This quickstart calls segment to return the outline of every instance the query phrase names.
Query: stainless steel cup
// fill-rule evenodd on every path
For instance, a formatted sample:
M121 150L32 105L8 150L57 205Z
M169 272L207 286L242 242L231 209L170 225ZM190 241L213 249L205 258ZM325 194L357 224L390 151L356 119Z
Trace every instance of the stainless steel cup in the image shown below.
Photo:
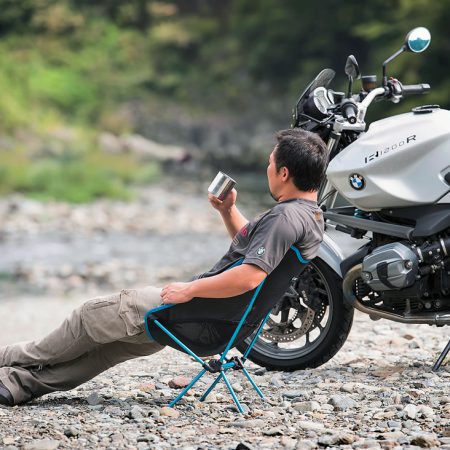
M219 171L218 173L208 188L208 192L216 197L220 200L223 201L236 184L236 181L223 172Z

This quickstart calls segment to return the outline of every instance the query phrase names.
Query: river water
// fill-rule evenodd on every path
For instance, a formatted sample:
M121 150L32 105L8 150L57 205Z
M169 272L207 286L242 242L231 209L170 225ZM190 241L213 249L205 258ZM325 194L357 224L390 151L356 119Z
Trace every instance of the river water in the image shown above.
M139 191L135 201L128 203L102 200L88 205L70 205L53 202L43 203L17 196L0 199L0 300L19 295L69 295L75 293L95 294L107 290L152 284L159 285L169 281L189 279L193 275L206 271L227 251L230 239L218 213L208 203L206 193L208 182L175 179L169 177L162 182ZM261 194L242 187L238 200L242 211L250 218L268 207L272 202L267 194ZM248 181L247 186L255 184Z

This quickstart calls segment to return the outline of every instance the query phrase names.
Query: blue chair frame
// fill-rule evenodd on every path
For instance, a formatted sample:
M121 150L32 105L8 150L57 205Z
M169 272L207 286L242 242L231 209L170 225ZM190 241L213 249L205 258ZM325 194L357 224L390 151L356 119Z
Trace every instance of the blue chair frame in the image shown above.
M241 370L244 374L261 399L265 401L265 396L250 375L244 366L249 354L257 340L263 328L270 316L272 309L268 312L258 327L250 343L244 353L242 357L227 357L228 353L233 347L237 336L254 305L263 286L267 278L267 276L258 286L254 292L244 313L236 327L225 349L220 355L219 359L215 359L208 361L203 360L180 340L157 319L151 321L156 325L180 347L188 354L194 358L203 368L181 392L168 406L173 407L198 381L206 372L219 374L200 398L200 401L204 401L217 384L223 379L234 401L239 412L244 413L242 406L226 374L229 369ZM169 304L159 306L148 311L145 317L145 326L147 334L154 341L148 326L149 319L155 312L178 305L176 304ZM300 263L305 265L310 262L302 257L300 251L295 247L291 245L291 249L295 252ZM234 264L230 268L242 264L243 258Z

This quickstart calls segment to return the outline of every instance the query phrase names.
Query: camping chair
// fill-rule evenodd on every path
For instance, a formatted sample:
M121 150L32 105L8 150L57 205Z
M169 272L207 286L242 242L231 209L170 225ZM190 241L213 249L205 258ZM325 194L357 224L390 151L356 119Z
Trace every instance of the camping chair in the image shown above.
M203 402L220 380L223 379L239 411L243 413L242 407L225 373L230 369L241 370L261 398L266 399L243 365L270 315L272 309L288 289L292 279L300 274L309 261L303 259L299 250L292 245L277 267L253 290L237 296L228 298L195 298L187 303L162 305L147 311L145 318L145 325L148 336L162 345L167 345L188 354L201 364L202 369L174 400L168 406L173 407L206 372L219 375L199 400ZM242 357L226 357L229 351L249 337L253 332L254 334ZM200 358L212 355L220 355L219 358L207 361ZM224 271L243 263L243 258L224 269Z

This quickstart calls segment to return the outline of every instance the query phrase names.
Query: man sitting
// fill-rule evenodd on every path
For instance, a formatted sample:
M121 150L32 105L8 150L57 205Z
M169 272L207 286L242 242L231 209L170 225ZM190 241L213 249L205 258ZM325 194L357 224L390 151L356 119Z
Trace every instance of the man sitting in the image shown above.
M278 204L250 222L241 214L235 204L237 194L234 189L222 202L211 195L208 199L214 208L219 211L232 240L229 250L209 271L196 277L192 281L170 283L162 289L150 286L142 289L123 290L119 293L89 300L70 314L59 327L40 340L0 347L0 404L11 406L23 403L51 392L72 389L111 367L126 360L151 354L161 350L163 346L149 339L144 329L144 317L146 312L162 303L185 303L195 297L212 298L224 298L236 296L253 289L277 266L292 245L296 245L305 259L312 259L316 254L322 240L324 228L322 213L317 204L317 192L324 176L328 160L327 150L322 140L312 133L297 129L280 131L277 135L277 144L269 156L267 175L270 194ZM243 264L224 271L225 267L243 258Z

